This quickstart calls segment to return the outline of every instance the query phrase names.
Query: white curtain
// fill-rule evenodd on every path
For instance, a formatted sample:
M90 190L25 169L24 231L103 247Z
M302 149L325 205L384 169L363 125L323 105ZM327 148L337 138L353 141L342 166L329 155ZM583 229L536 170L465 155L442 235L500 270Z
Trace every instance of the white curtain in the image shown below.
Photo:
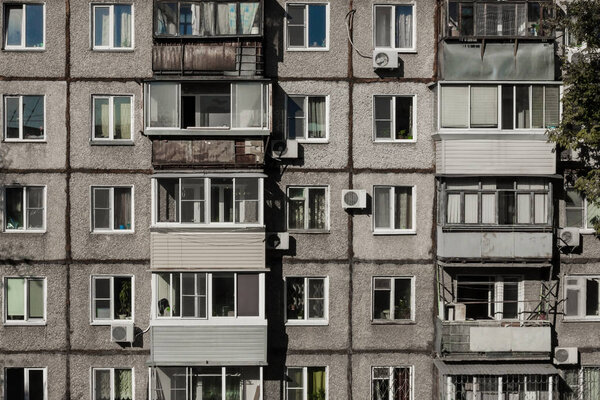
M460 212L461 214L460 200L461 196L457 193L451 193L453 194L448 194L447 199L447 217L446 219L448 224L460 223Z
M116 369L115 372L114 383L115 387L114 390L115 396L114 400L132 400L132 369Z
M375 205L375 228L391 228L390 223L390 187L380 187L374 189Z
M559 99L560 95L558 86L545 86L545 127L556 127L559 122Z
M471 127L496 127L498 119L498 86L471 86Z
M109 100L106 98L95 98L94 101L94 109L95 107L94 116L95 120L94 135L95 138L109 138Z
M442 107L441 126L444 128L464 128L468 127L468 86L442 86L442 100L441 109Z
M218 10L217 16L218 20L218 35L235 35L237 31L237 27L236 25L237 21L236 16L236 3L221 3L217 4Z
M95 393L94 400L111 400L111 395L110 370L95 370Z
M375 35L375 47L391 47L391 18L392 8L388 6L376 6L375 11L376 30Z
M531 210L530 201L531 197L529 193L524 194L522 193L517 195L517 223L524 224L530 223L531 219Z
M478 223L478 194L465 194L465 223Z
M535 200L535 224L544 224L548 223L548 195L539 193L534 195Z
M308 97L308 138L325 138L326 126L326 101L325 97Z
M482 194L482 223L487 224L491 224L496 223L496 205L495 194Z
M395 190L395 229L412 229L412 188L406 187L396 187Z
M7 285L6 286L7 298L6 302L7 314L7 319L23 319L24 317L25 301L24 297L25 287L25 280L20 278L8 278L6 281Z
M121 28L121 43L115 44L119 47L131 47L132 43L132 20L131 9L127 10L122 9L120 20Z
M203 8L201 16L202 21L201 36L213 36L216 34L215 29L214 17L215 9L215 4L211 2L212 3L202 3Z
M412 48L413 39L412 37L413 29L413 25L412 6L396 6L396 48Z
M262 83L234 83L232 88L233 100L233 127L250 127L257 128L261 126L261 103Z
M240 3L240 15L241 25L242 34L258 34L258 25L259 21L256 19L259 8L259 3ZM257 29L253 30L256 24Z
M115 126L114 131L114 135L116 139L131 139L131 98L127 97L114 97L114 122Z
M201 34L201 28L202 18L201 5L199 4L192 4L191 6L192 18L192 35L196 35L197 36Z

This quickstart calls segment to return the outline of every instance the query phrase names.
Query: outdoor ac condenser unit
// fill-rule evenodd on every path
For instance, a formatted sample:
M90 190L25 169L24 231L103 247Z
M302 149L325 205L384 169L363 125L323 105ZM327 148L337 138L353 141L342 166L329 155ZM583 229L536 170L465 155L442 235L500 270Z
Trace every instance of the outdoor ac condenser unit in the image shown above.
M298 158L298 141L289 139L287 140L277 140L273 141L271 149L273 158L278 159L293 159Z
M398 52L393 50L382 50L376 49L373 53L373 69L393 69L398 68Z
M366 208L367 204L367 197L366 190L342 190L342 207L345 209L362 209Z
M268 232L266 235L266 248L272 250L289 250L289 232Z
M129 343L133 342L134 336L134 328L133 323L115 323L111 325L111 341L114 342L129 342Z
M574 247L578 247L580 244L580 235L579 228L563 228L558 231L559 241L559 246Z
M574 347L556 347L554 353L554 364L560 365L573 364L578 364L578 348Z

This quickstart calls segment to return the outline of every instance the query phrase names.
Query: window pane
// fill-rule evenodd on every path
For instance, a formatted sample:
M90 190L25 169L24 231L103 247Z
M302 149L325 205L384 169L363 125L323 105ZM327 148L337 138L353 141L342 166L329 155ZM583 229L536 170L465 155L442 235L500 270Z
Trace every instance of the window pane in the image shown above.
M291 368L287 368L287 387L290 388L302 388L303 386L303 368L293 368L289 367ZM301 396L299 399L302 400Z
M232 86L228 83L206 83L204 84L187 84L182 87L183 95L195 95L196 109L195 126L204 127L227 128L231 127L231 94ZM256 94L253 94L250 103L255 107ZM249 107L242 102L240 107ZM249 113L246 113L244 118L248 118ZM188 119L187 115L184 115L184 119ZM251 107L249 112L252 115ZM237 87L233 86L234 90Z
M526 224L531 222L531 197L529 193L525 194L517 194L517 223L524 223Z
M132 392L133 394L132 385L132 369L114 369L114 400L133 400Z
M130 319L132 315L132 288L131 277L113 277L114 285L114 292L113 296L115 305L114 314L114 319Z
M326 18L326 5L312 5L308 5L308 30L309 28L308 36L308 47L326 47L327 43L326 37L327 33Z
M132 46L132 20L131 5L114 5L114 47L123 47L127 48Z
M530 120L529 97L529 86L525 85L517 85L516 88L516 106L517 124L517 128L530 128Z
M181 218L182 222L197 223L205 223L204 209L205 205L204 199L205 193L204 182L204 178L187 178L182 180L182 190L181 213Z
M6 34L6 44L9 46L21 46L23 32L22 31L23 9L23 5L5 5L6 18Z
M548 202L549 194L534 194L535 202L535 224L548 224L548 214L549 200Z
M236 209L235 211L237 223L258 223L259 217L259 181L255 178L235 178L235 203Z
M157 35L177 35L177 3L157 2L155 6L156 8L156 22L155 27Z
M374 103L375 108L374 112L375 116L375 138L384 139L392 139L392 106L393 102L392 97L382 96L376 96Z
M600 287L598 279L592 278L588 278L586 281L586 316L596 316L600 315L600 311L599 302L600 298L599 295L599 291Z
M579 193L574 189L567 189L566 194L566 225L570 227L583 227L584 220L583 219L583 199Z
M394 310L394 319L411 319L411 279L394 279L395 283Z
M94 138L109 138L109 98L94 98Z
M444 128L464 128L468 127L468 86L442 86L441 125Z
M396 126L395 139L412 139L413 137L412 125L413 117L413 97L396 97Z
M384 6L375 6L375 47L391 47L391 27L392 11L392 7Z
M559 112L560 94L560 90L558 86L545 86L545 127L552 128L557 127L559 123Z
M125 230L132 229L132 218L131 220L132 212L131 207L132 203L132 199L131 188L114 188L114 229Z
M19 137L20 116L19 103L19 97L5 97L5 103L6 139L18 139Z
M261 107L262 83L234 83L232 89L234 97L233 102L234 107L233 112L233 127L240 128L257 128L261 127Z
M325 279L308 279L308 318L324 318L325 314Z
M240 10L241 30L241 34L247 35L250 34L255 35L260 33L261 22L260 3L256 2L257 3L252 2L250 3L240 3L239 6Z
M395 22L396 36L395 41L396 48L413 48L413 18L412 14L413 6L407 5L402 6L396 6L395 9L396 11L395 16L396 20Z
M149 85L150 90L149 125L151 127L179 127L178 105L179 101L178 94L178 84L174 83L153 83Z
M28 282L28 304L29 318L35 318L42 319L44 316L44 281L40 279L29 279Z
M394 193L395 208L394 223L394 229L412 229L413 225L412 216L413 212L412 195L412 187L396 187Z
M457 193L451 193L447 195L447 210L446 221L450 224L461 223L461 195Z
M515 192L506 192L502 191L498 193L498 224L515 224Z
M40 187L27 187L26 190L27 212L27 229L39 229L43 228L44 222L44 188Z
M374 290L373 308L373 319L391 319L390 306L390 302L391 290L390 289L386 290ZM390 282L390 279L386 279L386 281ZM378 279L376 281L380 281L383 279Z
M326 194L324 188L310 188L308 192L309 196L308 200L309 214L309 224L308 229L326 229L326 220L327 216L326 207L327 207L326 200Z
M25 279L19 278L8 278L6 281L6 296L7 320L25 320Z
M288 229L304 229L305 207L305 203L304 199L300 200L294 200L290 199L288 202Z
M514 129L514 86L510 85L502 85L502 129Z
M305 97L288 97L287 106L288 130L288 139L300 139L304 138L305 131L304 124L305 120L304 105L304 101Z
M94 370L94 400L111 400L111 377L110 379L111 371L109 370L100 370L96 369L98 370Z
M41 4L28 4L26 7L26 47L43 47L44 25L43 20L44 6Z
M114 128L114 139L131 139L131 97L114 97L113 102L114 112L113 116Z
M590 228L590 229L594 227L594 223L599 222L600 222L600 207L592 202L589 201L585 204L587 204L587 220L586 222L587 226L585 227Z
M94 18L95 46L109 46L110 24L110 7L100 7L96 6L94 9Z
M458 6L460 7L460 32L461 36L472 36L474 33L474 9L473 5L462 3Z
M386 187L377 187L374 189L375 207L375 228L391 228L390 221L390 188Z
M94 281L95 310L95 318L100 319L109 319L113 316L111 314L110 303L111 294L110 291L110 278L95 278Z
M503 285L503 319L514 319L518 318L519 303L518 302L519 298L518 293L519 281L515 278L505 278Z
M574 317L579 315L579 288L568 288L566 295L566 301L565 310L566 316L574 316Z
M212 315L222 317L231 317L235 316L234 287L234 273L214 273L212 280Z
M213 222L224 223L233 222L233 179L229 178L213 178L211 181L211 221Z
M5 383L6 387L6 399L15 399L20 400L25 398L25 389L24 385L25 379L25 372L24 368L7 368L6 371Z
M179 194L179 179L157 179L157 222L178 222L179 220L178 212Z
M170 291L171 293L170 278L171 274L167 273L157 273L156 276L157 305L157 316L170 316Z
M304 319L304 310L305 306L304 301L304 278L286 278L286 300L287 320L293 320Z
M464 197L465 204L464 215L465 219L465 223L478 223L478 194L465 194ZM456 196L458 195L453 195Z
M493 128L497 127L498 121L497 115L498 111L498 90L497 86L471 86L471 128Z
M110 188L94 188L93 195L94 193L94 216L93 227L96 229L110 229Z
M19 187L5 189L6 200L6 229L23 229L24 227L23 220L24 216L23 203L23 188Z
M44 375L44 370L29 370L29 400L43 400L45 396Z
M238 316L259 316L259 301L260 297L259 288L259 274L238 274L237 291L237 302Z
M326 115L326 97L308 97L308 138L325 138L326 134L326 124L327 120Z
M325 367L307 367L307 385L308 399L326 399L326 371Z
M23 139L42 139L44 135L44 96L23 96Z
M532 128L544 128L543 120L544 118L544 87L540 85L532 85Z

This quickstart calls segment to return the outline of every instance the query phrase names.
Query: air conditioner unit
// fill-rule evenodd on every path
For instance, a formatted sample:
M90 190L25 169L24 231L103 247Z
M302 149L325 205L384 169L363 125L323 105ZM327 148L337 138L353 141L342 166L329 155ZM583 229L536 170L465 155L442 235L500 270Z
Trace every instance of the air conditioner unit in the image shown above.
M578 347L556 347L554 353L554 358L553 362L558 365L573 364L578 364Z
M278 159L291 159L298 158L298 142L295 140L276 140L272 142L272 152L273 158Z
M568 227L570 228L564 228L560 229L558 233L559 239L559 246L568 247L578 247L580 244L580 233L579 228L574 228Z
M398 52L393 50L379 50L377 49L373 51L373 69L393 69L398 68Z
M367 195L366 190L342 190L342 207L345 209L362 209L366 208L367 204Z
M566 149L561 152L560 157L561 161L579 161L579 155L577 151L572 149Z
M115 323L111 325L111 341L114 342L129 342L129 343L133 342L134 336L134 328L133 323Z
M289 250L289 232L267 232L266 237L266 248L272 250Z

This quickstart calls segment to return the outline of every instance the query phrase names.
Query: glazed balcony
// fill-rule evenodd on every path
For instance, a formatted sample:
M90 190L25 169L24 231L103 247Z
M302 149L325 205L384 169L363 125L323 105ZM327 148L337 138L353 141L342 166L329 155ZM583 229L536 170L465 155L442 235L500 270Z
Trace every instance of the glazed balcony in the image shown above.
M192 139L184 140L175 139L171 140L152 140L152 162L155 168L165 169L170 168L220 167L243 168L261 168L264 163L264 140L248 140L226 139L220 140Z

